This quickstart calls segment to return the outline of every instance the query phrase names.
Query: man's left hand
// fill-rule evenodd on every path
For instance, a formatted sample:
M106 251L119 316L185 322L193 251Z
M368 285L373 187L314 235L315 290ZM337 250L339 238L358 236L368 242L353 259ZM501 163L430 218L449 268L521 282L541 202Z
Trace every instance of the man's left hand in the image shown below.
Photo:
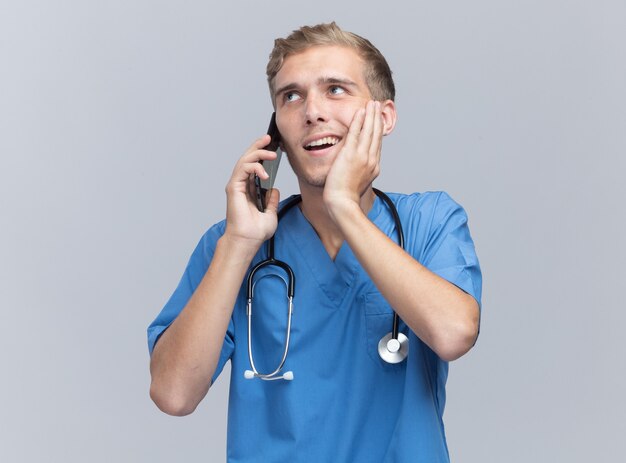
M369 101L364 109L356 111L349 128L343 148L337 155L326 179L323 196L327 208L332 217L342 208L360 205L360 200L380 172L380 158L384 125L380 101Z

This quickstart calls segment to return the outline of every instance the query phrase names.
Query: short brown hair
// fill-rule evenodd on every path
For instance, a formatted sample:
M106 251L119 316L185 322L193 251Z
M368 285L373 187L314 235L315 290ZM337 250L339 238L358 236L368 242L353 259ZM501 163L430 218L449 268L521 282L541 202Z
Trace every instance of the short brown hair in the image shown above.
M302 52L311 47L337 45L353 48L365 62L365 79L373 99L380 101L395 100L395 87L392 77L392 73L386 60L379 50L368 40L351 32L342 30L336 23L329 23L312 26L304 26L294 31L286 38L275 39L274 46L266 70L272 101L274 97L274 78L283 66L284 61L288 56Z

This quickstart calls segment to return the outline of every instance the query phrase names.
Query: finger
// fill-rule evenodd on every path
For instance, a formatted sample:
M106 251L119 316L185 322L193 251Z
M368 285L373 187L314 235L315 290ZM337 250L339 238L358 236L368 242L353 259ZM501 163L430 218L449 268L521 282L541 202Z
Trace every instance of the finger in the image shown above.
M253 151L262 149L268 145L270 143L271 139L270 135L266 134L261 137L255 140L249 147L246 151L246 153L248 153L253 152Z
M375 118L375 101L369 101L366 106L366 111L362 129L359 137L359 141L358 148L368 155L370 151L370 147L372 140L373 130Z
M247 177L250 175L256 175L263 179L269 178L269 174L266 171L262 164L258 162L251 162L242 164L242 178Z
M256 140L248 147L244 153L240 158L238 162L247 162L271 159L274 159L276 155L274 151L264 150L263 148L267 146L271 140L270 136L266 134Z
M276 158L277 154L271 151L257 150L245 155L238 161L233 170L231 177L231 181L238 182L244 181L249 175L256 175L263 179L270 178L260 161L267 160L272 160Z
M380 102L376 102L374 121L373 128L372 138L370 146L370 156L375 158L376 162L379 160L381 151L382 139L383 135L384 123L382 115L382 106Z
M361 108L355 112L346 137L346 145L356 147L358 142L359 135L362 127L365 116L365 109Z
M240 158L239 162L243 163L263 161L266 160L271 160L275 159L277 155L276 152L261 149L257 149L246 153Z
M227 190L231 189L234 191L243 191L242 188L245 189L249 187L248 182L256 175L263 179L267 179L269 176L261 164L257 162L251 162L240 164L238 163L233 172L230 180L227 186Z

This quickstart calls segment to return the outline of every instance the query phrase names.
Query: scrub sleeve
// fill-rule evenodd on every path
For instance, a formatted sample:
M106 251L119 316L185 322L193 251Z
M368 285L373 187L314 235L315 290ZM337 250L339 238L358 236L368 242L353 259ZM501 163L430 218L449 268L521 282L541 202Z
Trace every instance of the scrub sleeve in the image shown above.
M213 257L218 239L222 236L225 230L225 220L214 225L203 235L191 256L184 273L176 289L160 313L148 328L148 348L151 355L159 338L175 319L186 305L203 278ZM217 378L234 350L234 330L232 316L227 330L218 363L214 374L211 383Z

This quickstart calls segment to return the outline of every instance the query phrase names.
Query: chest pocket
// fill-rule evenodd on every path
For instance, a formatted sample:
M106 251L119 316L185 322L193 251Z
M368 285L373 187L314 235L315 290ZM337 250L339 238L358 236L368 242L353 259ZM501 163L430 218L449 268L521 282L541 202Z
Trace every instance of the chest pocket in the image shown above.
M391 332L393 327L393 317L394 313L392 308L381 294L378 291L367 293L363 296L365 301L365 308L364 312L365 322L365 340L367 352L370 358L382 369L390 371L403 371L406 367L406 360L396 364L391 364L383 361L378 352L378 344L382 337ZM400 319L399 330L408 336L408 328Z

